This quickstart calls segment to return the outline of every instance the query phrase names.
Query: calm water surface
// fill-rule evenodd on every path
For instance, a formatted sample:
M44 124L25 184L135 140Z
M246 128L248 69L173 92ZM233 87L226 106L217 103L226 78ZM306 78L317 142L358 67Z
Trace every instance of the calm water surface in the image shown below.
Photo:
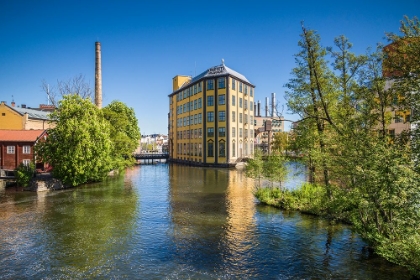
M160 164L151 166L145 165L128 170L125 176L98 184L91 184L68 190L45 193L20 192L9 189L0 192L0 279L406 279L410 277L406 271L368 253L362 240L347 227L342 225L331 226L321 219L259 205L252 195L253 181L245 177L242 172L235 170L190 167L178 165Z

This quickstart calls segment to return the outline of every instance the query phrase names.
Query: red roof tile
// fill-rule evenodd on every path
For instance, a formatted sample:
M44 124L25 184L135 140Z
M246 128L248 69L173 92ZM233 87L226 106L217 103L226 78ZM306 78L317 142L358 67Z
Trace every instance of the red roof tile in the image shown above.
M0 141L4 142L5 141L15 141L26 142L34 142L46 131L44 130L0 130Z

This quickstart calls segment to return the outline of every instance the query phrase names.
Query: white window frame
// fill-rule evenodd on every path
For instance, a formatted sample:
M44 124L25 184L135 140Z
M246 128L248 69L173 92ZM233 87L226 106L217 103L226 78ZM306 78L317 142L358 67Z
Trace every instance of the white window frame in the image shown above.
M15 146L7 146L7 154L15 154Z
M31 146L27 145L24 145L22 148L22 153L25 154L30 154L31 152Z

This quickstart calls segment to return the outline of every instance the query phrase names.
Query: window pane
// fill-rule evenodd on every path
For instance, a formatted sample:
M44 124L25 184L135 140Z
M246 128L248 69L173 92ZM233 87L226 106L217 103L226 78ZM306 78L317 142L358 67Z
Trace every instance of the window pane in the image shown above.
M219 111L219 121L225 121L226 117L225 115L225 111Z
M220 127L219 130L219 137L225 137L226 136L225 133L225 127Z
M208 112L207 115L207 121L209 122L213 122L214 120L214 112Z
M214 155L213 147L213 143L208 143L208 155L209 157L213 157Z
M225 79L226 78L222 77L218 79L218 88L225 88Z
M207 106L213 106L214 102L214 100L213 96L208 96L207 99Z
M224 105L225 103L225 95L223 94L224 95L219 95L219 102L218 100L219 104L220 105Z
M225 149L226 151L225 146L225 142L219 142L219 156L221 157L225 157Z

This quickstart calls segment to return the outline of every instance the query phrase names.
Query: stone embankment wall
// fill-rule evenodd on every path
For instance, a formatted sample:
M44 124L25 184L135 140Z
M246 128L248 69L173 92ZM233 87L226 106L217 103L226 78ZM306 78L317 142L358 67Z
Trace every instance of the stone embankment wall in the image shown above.
M58 190L65 189L70 187L63 184L60 180L53 178L50 176L44 176L40 177L36 177L32 179L29 185L26 189L32 191L40 192L41 191L45 191Z

